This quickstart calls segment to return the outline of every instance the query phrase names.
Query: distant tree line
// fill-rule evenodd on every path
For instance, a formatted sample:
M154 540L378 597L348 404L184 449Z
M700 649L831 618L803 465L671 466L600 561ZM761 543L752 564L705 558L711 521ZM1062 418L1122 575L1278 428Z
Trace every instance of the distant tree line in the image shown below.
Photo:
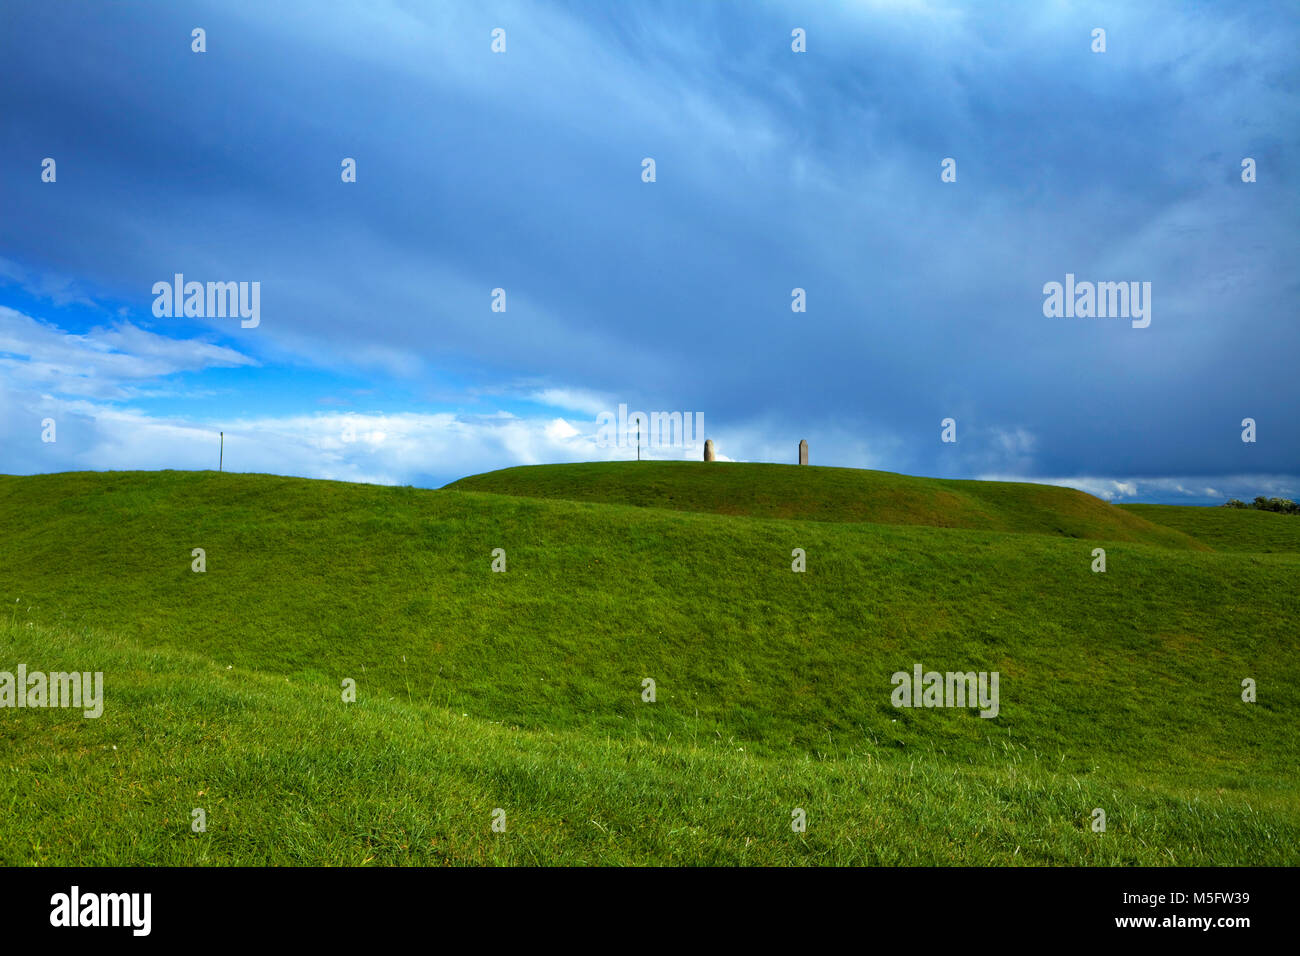
M1300 505L1289 499L1274 497L1269 499L1258 495L1252 502L1248 504L1234 498L1225 503L1222 507L1241 509L1252 509L1294 515L1300 514Z

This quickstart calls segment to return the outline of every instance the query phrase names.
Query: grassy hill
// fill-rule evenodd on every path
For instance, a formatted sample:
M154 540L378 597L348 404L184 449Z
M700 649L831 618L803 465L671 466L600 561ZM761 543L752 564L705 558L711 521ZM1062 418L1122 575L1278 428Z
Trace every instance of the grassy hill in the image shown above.
M1039 484L934 479L868 470L755 463L659 461L653 462L607 462L515 467L465 478L446 486L453 490L620 504L729 515L839 522L857 522L1051 534L1077 538L1137 542L1196 549L1205 547L1172 528L1161 526L1078 490Z
M0 776L0 863L432 863L441 862L1293 864L1300 861L1300 640L1299 555L1197 551L1179 531L1135 541L1076 524L1081 541L1056 530L985 530L735 515L455 490L428 491L250 475L162 472L0 476L0 668L104 670L107 702L98 721L60 710L0 710L0 740L15 770ZM891 707L892 672L999 670L1001 713ZM736 503L768 478L728 465ZM190 833L190 808L208 808L209 832ZM1258 681L1258 703L1240 701L1242 678ZM790 831L792 808L808 811L808 833ZM1106 547L1107 573L1091 573L1092 548ZM807 551L807 573L791 572L791 549ZM491 833L491 811L507 810L507 833ZM342 680L357 681L358 703L340 701ZM506 550L507 573L491 572L493 548ZM1107 832L1090 831L1094 807L1107 812ZM192 548L206 550L206 573L192 572ZM656 681L657 701L642 702L643 679Z
M1184 532L1216 550L1264 553L1283 552L1300 553L1300 517L1256 510L1164 505L1131 504L1119 506L1124 510L1149 521Z

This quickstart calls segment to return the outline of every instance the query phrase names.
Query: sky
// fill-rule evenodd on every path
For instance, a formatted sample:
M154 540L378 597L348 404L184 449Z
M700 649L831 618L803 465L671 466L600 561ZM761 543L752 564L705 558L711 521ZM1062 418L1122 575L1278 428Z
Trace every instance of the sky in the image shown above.
M1300 5L1239 3L678 2L162 2L3 2L0 23L0 473L215 468L428 487L508 465L635 458L638 450L600 426L625 409L699 416L721 459L795 463L798 440L808 439L812 463L944 477L1038 481L1074 486L1109 500L1217 504L1229 497L1300 496L1300 272ZM1046 315L1047 285L1122 281L1149 289L1149 326L1123 316ZM257 317L161 314L155 284L257 282ZM701 445L667 442L641 450L645 458L701 458Z

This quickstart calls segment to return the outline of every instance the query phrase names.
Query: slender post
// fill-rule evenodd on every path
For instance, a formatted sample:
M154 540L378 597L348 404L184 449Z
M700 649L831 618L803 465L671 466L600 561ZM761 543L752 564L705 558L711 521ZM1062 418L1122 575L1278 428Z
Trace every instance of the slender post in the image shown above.
M640 461L640 419L638 416L637 421L637 460Z
M220 442L219 465L219 472L223 470L224 448L224 432L220 432Z

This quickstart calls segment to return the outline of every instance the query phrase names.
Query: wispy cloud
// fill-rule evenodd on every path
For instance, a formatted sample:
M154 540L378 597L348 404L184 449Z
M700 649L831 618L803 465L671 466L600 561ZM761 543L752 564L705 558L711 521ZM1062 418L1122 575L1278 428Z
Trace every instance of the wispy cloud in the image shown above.
M257 362L235 350L197 339L177 339L154 333L125 321L77 335L0 305L0 363L10 387L27 387L66 396L81 396L100 399L128 399L139 395L138 386L179 373L217 367L253 366Z

